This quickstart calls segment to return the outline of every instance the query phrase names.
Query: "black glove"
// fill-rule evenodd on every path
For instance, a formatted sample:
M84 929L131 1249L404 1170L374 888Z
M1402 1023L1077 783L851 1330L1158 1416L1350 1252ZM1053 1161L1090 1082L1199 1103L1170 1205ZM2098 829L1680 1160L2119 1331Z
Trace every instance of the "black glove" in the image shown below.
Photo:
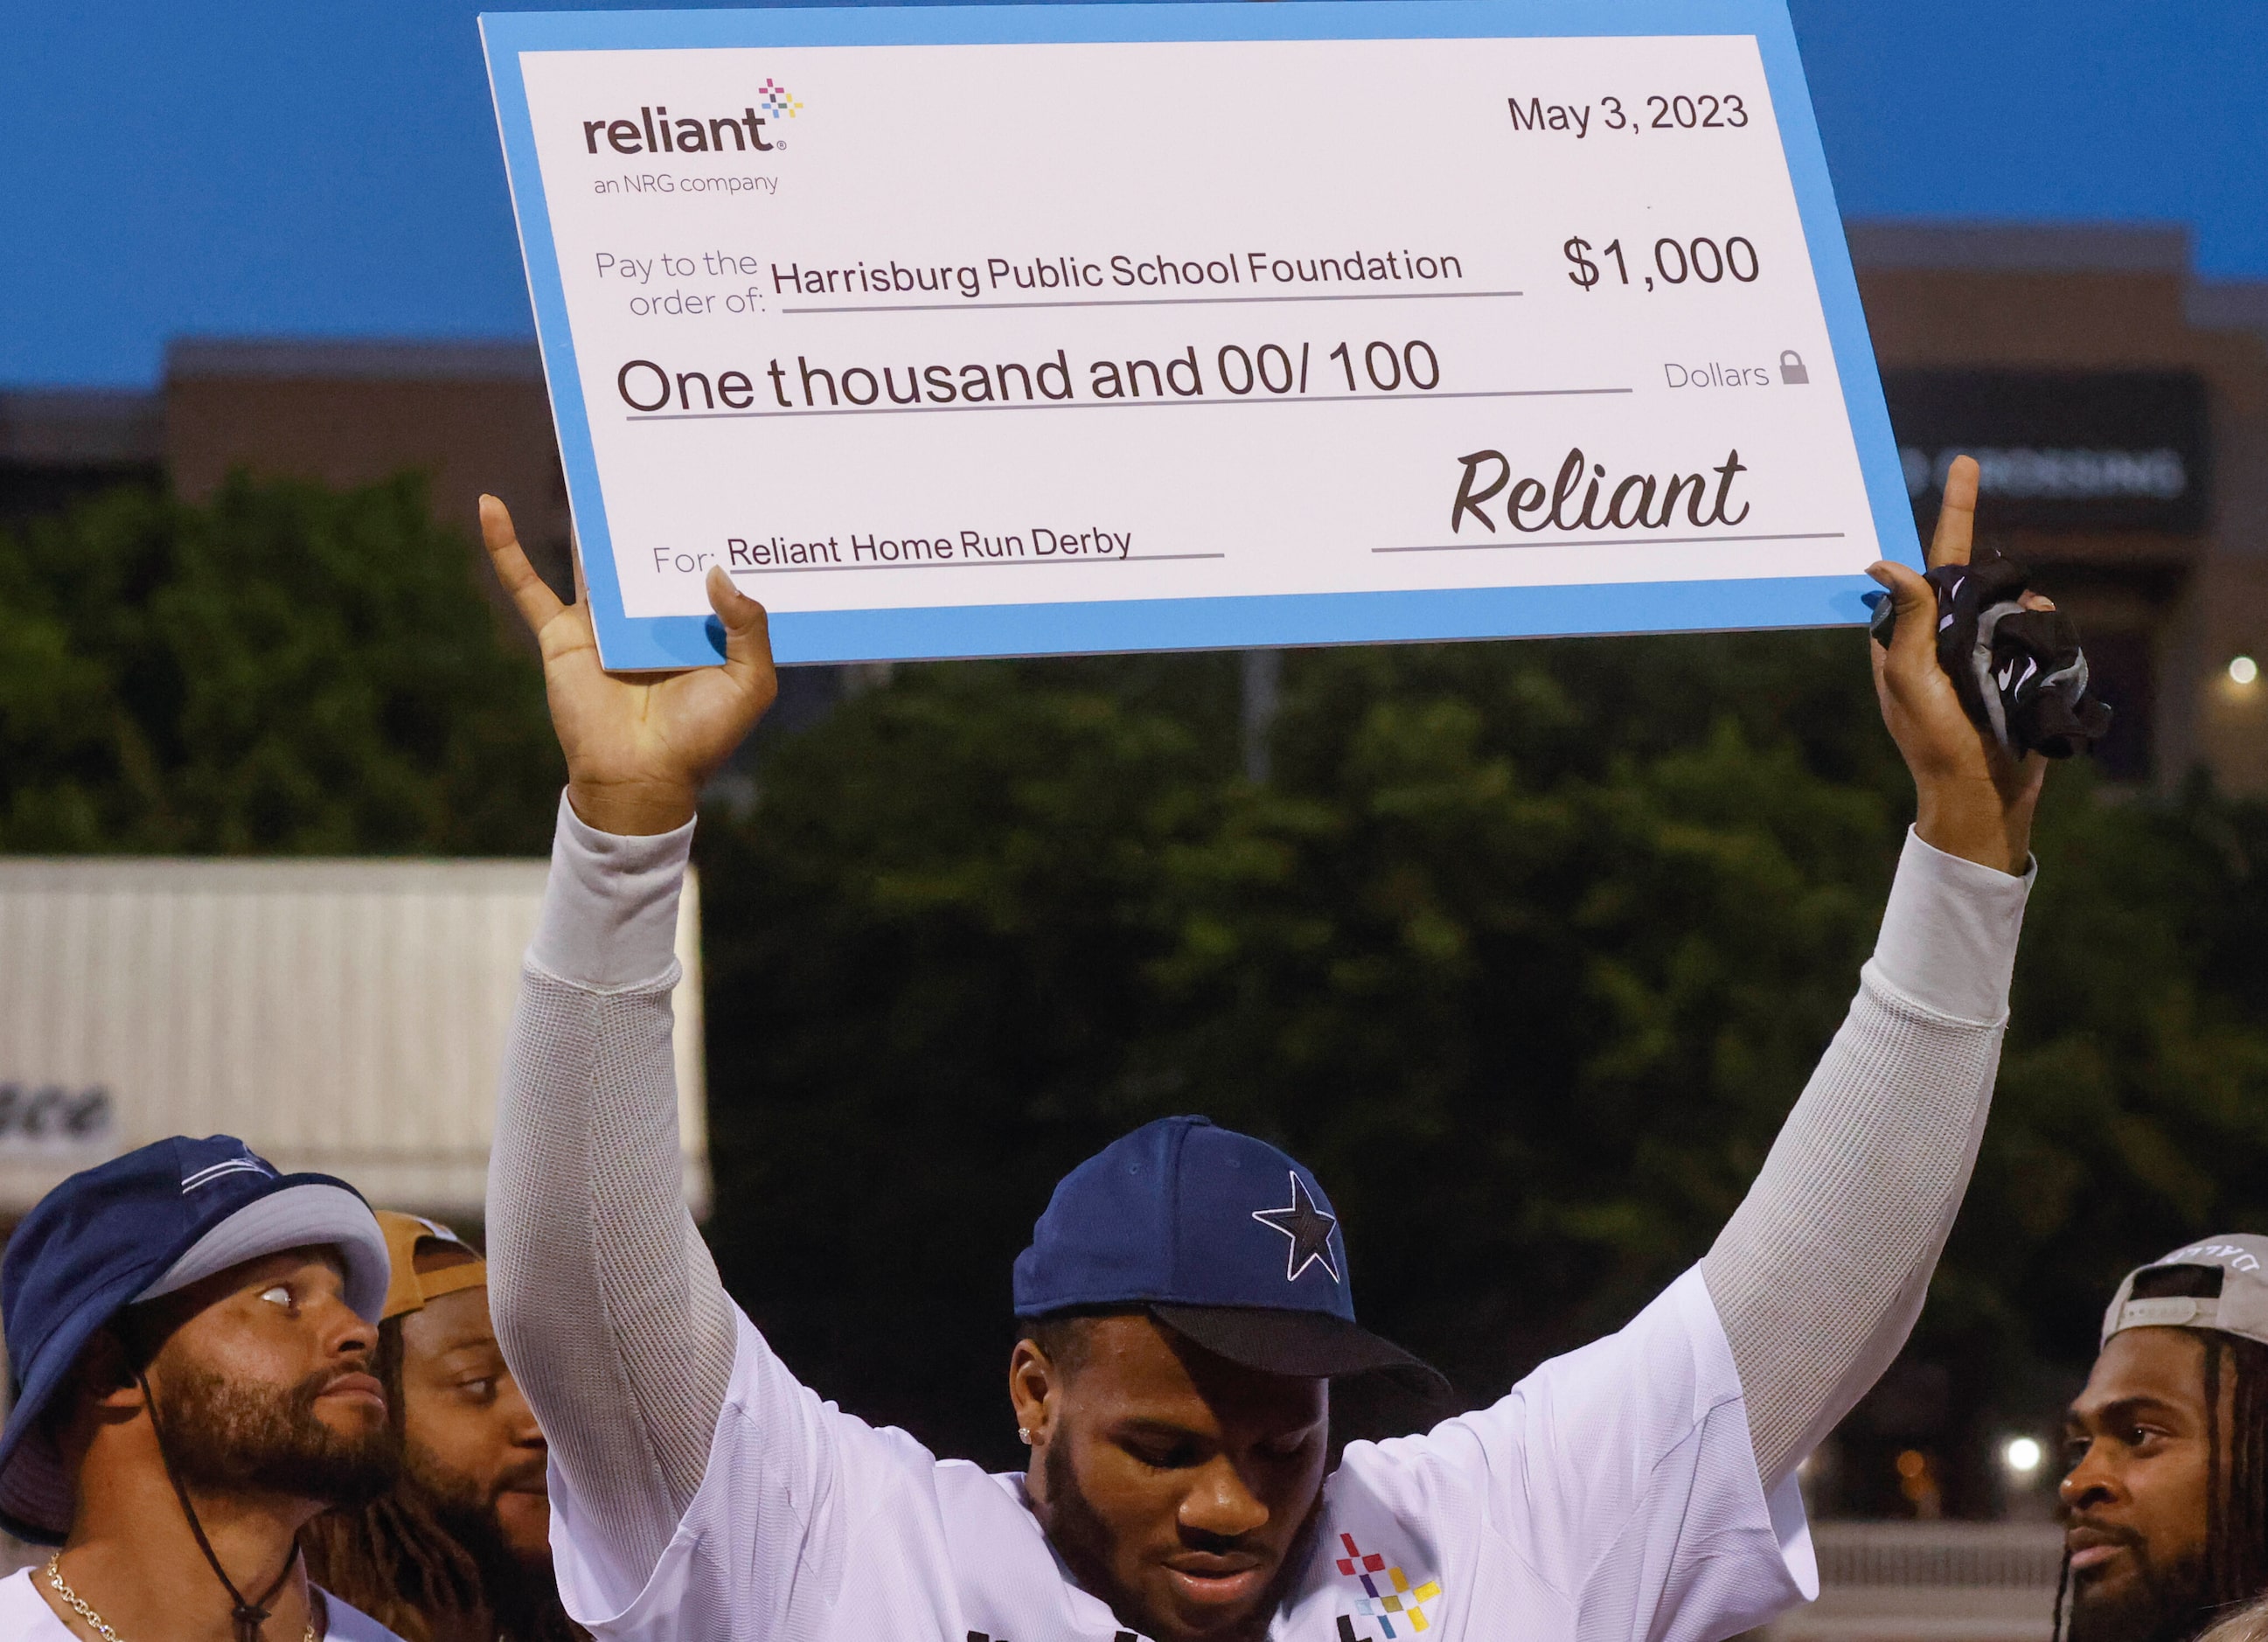
M2029 611L2018 602L2029 580L2026 570L1988 549L1969 564L1946 564L1926 572L1938 596L1937 651L1940 665L1950 678L1969 717L2014 757L2031 750L2060 760L2088 747L2109 731L2112 709L2088 695L2088 670L2074 624L2059 611ZM1888 594L1877 595L1870 634L1887 647L1896 625L1896 603Z

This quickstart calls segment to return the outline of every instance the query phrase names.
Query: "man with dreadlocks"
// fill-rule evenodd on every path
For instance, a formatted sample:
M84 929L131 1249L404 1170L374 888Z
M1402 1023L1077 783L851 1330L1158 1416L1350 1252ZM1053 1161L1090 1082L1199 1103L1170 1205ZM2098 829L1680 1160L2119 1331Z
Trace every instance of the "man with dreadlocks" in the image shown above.
M445 1225L410 1214L380 1211L393 1273L379 1329L376 1371L384 1386L401 1467L393 1489L363 1506L318 1517L304 1535L311 1577L387 1624L408 1642L572 1642L584 1635L567 1616L559 1598L550 1556L545 1438L498 1347L488 1303L488 1265L479 1254Z
M2186 1246L2128 1275L2106 1311L2100 1352L2086 1386L2066 1414L2066 1440L2072 1468L2059 1487L2066 1518L2066 1565L2057 1602L2056 1633L2074 1642L2190 1642L2224 1613L2268 1592L2268 1237L2234 1233Z

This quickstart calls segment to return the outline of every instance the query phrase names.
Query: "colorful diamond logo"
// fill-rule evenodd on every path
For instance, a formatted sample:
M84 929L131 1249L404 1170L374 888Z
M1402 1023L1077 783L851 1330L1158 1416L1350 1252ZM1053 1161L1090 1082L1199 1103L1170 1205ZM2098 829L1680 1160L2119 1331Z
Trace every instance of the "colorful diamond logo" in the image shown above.
M756 100L772 118L793 118L806 106L769 76L757 92Z

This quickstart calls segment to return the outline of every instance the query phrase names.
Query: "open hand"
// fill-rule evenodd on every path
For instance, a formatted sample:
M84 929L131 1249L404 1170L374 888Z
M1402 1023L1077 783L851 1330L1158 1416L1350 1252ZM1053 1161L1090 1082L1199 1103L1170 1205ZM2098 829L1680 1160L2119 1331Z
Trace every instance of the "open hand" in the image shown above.
M1885 560L1870 566L1868 575L1891 591L1898 616L1890 644L1871 644L1874 679L1884 719L1916 782L1919 801L1915 829L1923 841L1941 850L2017 875L2026 869L2033 814L2043 786L2047 761L2036 753L2016 760L1970 719L1937 656L1938 609L1935 590L1911 568ZM1928 562L1931 567L1970 562L1979 469L1974 460L1961 456L1950 466ZM2053 608L2051 602L2029 593L2022 600L2029 608Z
M601 669L584 589L574 605L563 604L531 569L503 502L484 494L479 503L483 541L500 579L538 641L543 662L550 714L569 768L569 799L578 817L595 829L625 836L671 831L694 817L703 784L759 721L777 694L764 609L736 589L722 568L711 568L705 591L725 631L725 664L672 673L617 676Z

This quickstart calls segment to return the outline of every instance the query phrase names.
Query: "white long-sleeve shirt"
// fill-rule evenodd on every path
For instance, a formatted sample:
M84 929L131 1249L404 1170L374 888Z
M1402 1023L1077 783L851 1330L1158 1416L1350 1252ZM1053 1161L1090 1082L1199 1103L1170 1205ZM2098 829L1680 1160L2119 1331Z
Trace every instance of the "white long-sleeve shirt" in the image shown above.
M1910 1329L1973 1163L1999 1057L2017 933L2029 882L1941 854L1910 836L1877 948L1852 1007L1750 1193L1709 1255L1618 1334L1542 1366L1497 1403L1413 1438L1351 1446L1325 1487L1322 1530L1270 1631L1285 1642L1396 1642L1417 1632L1701 1641L1749 1627L1815 1589L1793 1465L1881 1372ZM992 1476L844 1414L796 1382L725 1292L680 1197L670 1012L676 898L693 828L651 838L615 838L584 827L563 805L542 923L530 953L503 1090L490 1189L491 1295L505 1352L550 1437L555 1554L570 1612L604 1638L874 1638L1027 1642L1114 1638L1118 1621L1071 1579L1024 1504L1019 1475Z

